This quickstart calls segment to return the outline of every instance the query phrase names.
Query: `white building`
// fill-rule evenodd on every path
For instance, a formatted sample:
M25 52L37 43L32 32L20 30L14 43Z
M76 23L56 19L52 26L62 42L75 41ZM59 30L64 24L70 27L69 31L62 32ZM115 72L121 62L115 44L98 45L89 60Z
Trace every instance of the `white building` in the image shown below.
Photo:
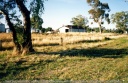
M5 25L1 23L0 24L0 32L5 32Z
M85 32L86 31L85 28L75 26L71 25L68 25L64 26L60 28L59 29L60 34L61 33L74 32Z
M12 31L8 28L6 28L5 32L8 33L10 33Z
M64 26L60 28L59 31L61 33L65 33L69 32L69 28Z
M42 31L38 29L34 28L31 28L31 33L42 33Z

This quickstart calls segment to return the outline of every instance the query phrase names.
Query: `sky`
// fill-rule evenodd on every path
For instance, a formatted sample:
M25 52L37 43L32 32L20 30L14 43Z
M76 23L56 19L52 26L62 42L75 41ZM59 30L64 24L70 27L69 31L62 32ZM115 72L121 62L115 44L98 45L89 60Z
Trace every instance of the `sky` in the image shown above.
M87 3L86 0L48 0L47 2L46 0L44 4L45 10L41 17L42 17L42 18L44 22L42 26L45 28L49 27L53 27L51 28L56 29L62 27L63 25L67 25L71 24L70 22L72 18L78 16L76 15L81 15L88 18L88 20L90 16L88 12L91 8ZM127 11L128 9L128 2L125 2L125 0L99 0L103 3L108 3L109 6L111 10L109 13L110 15L116 13L116 12ZM108 25L106 22L103 26L107 28L112 28L116 26L112 24L110 24ZM89 20L89 24L87 25L90 25L90 27L96 27L99 26L95 23L93 23L93 25L90 24L92 21L93 20ZM6 27L9 27L6 24L5 20L0 20L0 22L5 23Z
M88 12L91 8L87 3L86 0L49 0L45 2L45 10L43 15L42 16L42 17L44 21L43 25L42 26L46 28L49 27L53 27L51 28L56 29L63 26L64 25L72 24L70 22L72 18L78 16L76 15L81 15L85 17L89 18L90 16ZM127 11L128 9L128 2L125 2L125 0L99 0L103 3L108 3L109 6L111 10L109 13L110 15L116 13L116 12ZM106 23L105 22L104 27L111 28L116 27L112 24L109 24L109 25ZM91 25L90 24L92 20L89 20L89 24L87 25L90 25L92 27L98 26L98 25L94 23L95 24Z

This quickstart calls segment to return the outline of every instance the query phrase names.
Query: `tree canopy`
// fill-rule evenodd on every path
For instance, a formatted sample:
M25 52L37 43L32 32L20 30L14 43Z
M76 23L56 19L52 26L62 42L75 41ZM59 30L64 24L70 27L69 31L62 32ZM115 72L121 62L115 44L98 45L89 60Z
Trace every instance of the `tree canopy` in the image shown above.
M111 18L113 23L115 23L117 28L123 31L123 32L127 30L128 30L127 28L128 22L128 11L121 11L123 12L118 12L114 14L112 14Z
M94 21L95 22L99 24L99 29L101 33L101 26L103 23L103 19L105 19L109 24L110 22L109 15L108 11L109 13L110 9L108 3L103 3L99 1L101 0L87 0L87 3L93 8L88 11L89 13L90 15L91 13L91 17Z
M86 24L88 23L88 19L81 15L77 15L77 16L72 18L71 22L73 25L85 28Z
M35 17L31 17L30 21L31 19L31 24L32 28L42 29L40 28L42 28L43 20L41 17L37 16L35 19Z

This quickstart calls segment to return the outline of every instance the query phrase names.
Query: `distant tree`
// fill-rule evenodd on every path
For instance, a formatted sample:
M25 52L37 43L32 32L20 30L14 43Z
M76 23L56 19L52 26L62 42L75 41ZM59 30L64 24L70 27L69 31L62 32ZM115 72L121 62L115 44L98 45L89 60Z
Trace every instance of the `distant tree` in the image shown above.
M44 28L39 29L43 32L41 33L45 33L45 30L47 29Z
M45 29L45 32L52 31L53 31L52 27L49 27Z
M92 28L88 27L87 27L86 31L88 32L92 32Z
M77 16L72 18L71 23L76 26L85 28L87 23L88 23L88 19L81 15L79 15Z
M87 0L87 3L93 8L88 11L89 13L90 15L91 13L91 17L94 21L94 22L98 23L99 27L99 30L101 34L102 32L101 27L102 29L102 24L104 23L103 20L104 18L109 24L110 22L109 15L110 14L105 11L108 11L109 13L110 9L108 3L103 3L99 1L101 0Z
M9 27L12 32L13 40L15 47L14 51L19 54L19 53L23 54L34 51L32 44L31 37L31 27L30 14L34 17L39 16L43 13L44 7L44 1L46 0L28 0L30 1L26 0L0 0L0 16L1 18L4 14L6 20ZM18 15L17 17L17 12L19 12L20 10L22 17L23 15L23 25L22 30L23 28L22 37L21 35L22 42L18 40L18 36L19 30L18 32L15 26L18 28L20 23L19 19ZM16 22L18 22L19 22L19 23L16 23L16 26L15 23ZM19 10L16 9L18 8Z
M118 29L120 30L117 30L121 32L122 30L123 32L128 31L128 26L127 28L128 22L128 12L126 11L121 11L123 12L118 12L114 14L112 14L111 18L113 23L115 23L117 28Z
M32 28L40 29L41 30L42 29L43 19L41 17L37 16L33 17L31 17L30 21L31 19L31 24Z
M99 28L97 27L93 29L95 32L99 32Z
M125 32L121 29L117 29L113 32L123 34Z

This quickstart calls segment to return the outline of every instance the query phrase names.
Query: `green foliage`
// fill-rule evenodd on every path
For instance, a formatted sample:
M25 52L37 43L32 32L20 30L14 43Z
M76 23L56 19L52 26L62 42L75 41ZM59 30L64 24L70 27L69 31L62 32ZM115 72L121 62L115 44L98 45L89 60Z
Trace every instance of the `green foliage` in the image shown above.
M92 28L88 27L87 30L87 32L99 32L99 27ZM104 32L107 30L105 28L101 28L101 31Z
M127 31L127 27L128 19L128 12L126 11L121 11L123 12L118 12L114 14L112 14L111 18L113 23L115 23L118 30L119 28L119 31L123 31L123 32Z
M91 14L93 19L94 19L95 22L97 22L101 19L100 18L102 15L103 14L106 12L103 10L97 9L99 10L92 9L88 11L89 13L90 14Z
M52 31L53 30L52 27L49 27L45 29L45 32Z
M103 18L104 19L108 22L108 25L110 23L109 14L108 15L107 10L109 13L110 9L108 3L103 3L99 1L101 0L87 0L87 3L93 8L88 11L89 13L90 15L91 13L91 17L94 21L95 22L99 24L99 28L100 30L99 31L101 32L101 26L103 22Z
M38 28L42 28L42 25L43 21L40 17L42 14L44 10L44 1L47 1L45 0L28 0L30 1L26 0L0 0L0 13L0 17L2 17L1 15L4 15L6 20L9 27L12 32L13 37L13 41L15 45L15 47L18 49L15 51L21 51L22 53L24 49L26 50L27 48L28 52L33 51L34 51L33 46L32 48L31 33L31 27L30 16L32 16L32 23L33 27ZM22 14L24 21L23 23L24 25L22 29L24 30L22 32L16 31L20 29L16 29L21 27L22 21L18 18L20 18L18 14ZM20 49L23 47L23 50ZM16 52L18 53L20 52ZM27 54L27 51L26 52Z
M40 30L44 33L45 33L45 28L41 28Z
M31 18L31 24L33 28L41 29L42 28L43 20L42 18L38 16L35 16Z
M117 29L113 32L123 34L125 32L121 29Z
M44 32L44 29L42 29L43 19L42 20L41 16L44 10L44 1L49 1L47 0L32 0L30 3L30 11L33 11L31 13L32 15L31 20L31 24L33 28L37 28L43 32Z
M105 12L108 10L109 13L110 9L107 3L103 3L98 0L87 0L87 2L91 7L92 5L92 10L91 8L88 12L90 13L88 14L91 14L93 19L94 19L95 22L97 22L102 19L105 18L105 19L109 19L109 14Z
M85 28L87 23L88 23L88 19L81 15L79 15L77 16L72 18L71 22L73 25Z
M21 33L17 33L17 41L18 41L20 45L22 45L24 41L23 36L25 36Z
M59 80L64 81L68 80L72 82L76 80L84 80L81 82L87 81L89 82L90 80L98 82L105 82L105 83L114 79L119 81L121 82L125 82L127 83L128 79L128 58L127 53L128 50L126 45L128 45L127 41L127 37L111 40L107 37L104 38L109 41L105 43L107 44L99 44L101 46L93 46L95 47L84 49L82 47L81 49L79 44L81 44L85 45L84 42L75 44L68 45L64 46L67 48L64 50L59 50L61 51L55 50L59 48L62 49L65 47L59 46L46 46L42 48L44 52L44 50L45 50L49 51L45 54L47 55L38 54L38 51L37 53L30 56L29 55L23 56L19 56L11 57L7 58L7 56L1 54L0 60L0 70L1 68L0 75L0 79L1 81L8 80L27 80L33 82L30 80L39 80L43 79L46 80L61 81ZM98 44L99 43L97 42L93 42L89 43L89 42L85 44L90 44L94 43ZM63 53L65 55L61 56L59 55ZM103 42L105 41L100 41L100 43ZM73 45L77 45L75 46L72 48Z
M49 1L47 0L31 0L30 5L30 9L32 12L32 16L41 16L43 12L44 8L44 1Z

